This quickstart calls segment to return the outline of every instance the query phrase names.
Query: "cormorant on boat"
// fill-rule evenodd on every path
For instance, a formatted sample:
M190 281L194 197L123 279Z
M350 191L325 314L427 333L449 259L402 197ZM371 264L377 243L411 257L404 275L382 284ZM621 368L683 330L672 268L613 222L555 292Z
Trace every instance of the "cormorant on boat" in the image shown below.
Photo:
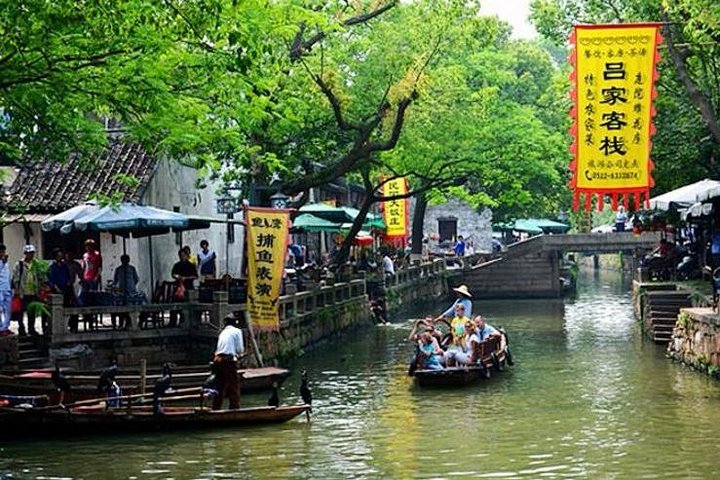
M170 364L165 363L162 368L162 376L154 383L153 398L153 412L156 416L162 414L160 403L160 397L163 396L170 387L172 382L172 374Z
M107 393L112 387L118 373L118 366L115 360L111 365L103 370L100 375L97 386L97 391L100 392Z
M269 399L268 400L268 406L279 407L279 403L278 386L277 382L273 382L272 388L273 387L272 393Z
M60 392L58 404L62 405L64 400L65 394L71 390L71 387L67 379L61 371L58 363L56 363L55 368L51 376L52 383L57 389Z
M300 393L302 399L305 404L311 406L312 402L312 393L308 385L307 376L307 371L303 369L301 374L301 378ZM310 413L309 413L312 409L311 408L306 411L306 415L308 422L310 418Z
M210 369L211 373L206 379L203 384L203 390L209 390L217 392L218 390L218 377L217 379L218 368L215 362L210 362Z

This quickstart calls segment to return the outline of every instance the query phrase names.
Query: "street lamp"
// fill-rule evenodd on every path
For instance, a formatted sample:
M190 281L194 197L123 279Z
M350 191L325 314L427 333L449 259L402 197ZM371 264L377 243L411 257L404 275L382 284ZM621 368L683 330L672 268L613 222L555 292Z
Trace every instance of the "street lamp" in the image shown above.
M290 198L286 195L279 191L270 197L270 204L273 209L285 209L288 207Z
M229 278L229 244L234 242L234 225L230 223L235 213L239 211L241 203L240 199L230 196L228 190L224 190L224 197L217 198L217 213L226 215L227 222L226 223L226 246L225 250L226 268L226 273Z

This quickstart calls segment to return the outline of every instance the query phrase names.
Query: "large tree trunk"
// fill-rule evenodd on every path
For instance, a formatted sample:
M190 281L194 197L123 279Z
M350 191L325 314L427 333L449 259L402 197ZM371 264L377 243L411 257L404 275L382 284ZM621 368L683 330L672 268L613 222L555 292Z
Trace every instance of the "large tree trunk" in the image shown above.
M683 85L692 103L698 110L711 135L717 143L720 143L720 127L712 103L706 94L701 89L692 77L687 68L687 59L691 54L690 50L686 47L680 47L675 45L673 34L672 27L669 23L664 30L667 48L676 70L678 78ZM667 22L669 17L665 13L662 18Z
M331 260L331 265L337 267L345 263L349 256L351 246L354 239L361 229L364 223L371 206L374 203L372 195L368 195L363 202L358 214L354 221L352 226L345 238L338 252Z
M422 255L422 242L424 235L424 218L428 201L424 192L417 194L413 217L412 230L412 245L411 252L414 261L416 255Z

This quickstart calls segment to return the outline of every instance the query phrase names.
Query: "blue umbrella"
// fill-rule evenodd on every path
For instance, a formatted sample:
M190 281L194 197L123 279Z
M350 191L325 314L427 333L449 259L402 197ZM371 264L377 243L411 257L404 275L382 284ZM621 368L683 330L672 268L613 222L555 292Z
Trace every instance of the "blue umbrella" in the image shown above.
M61 233L67 234L74 230L87 231L102 231L123 236L123 250L125 251L125 238L131 235L135 238L170 232L170 229L181 230L209 228L210 221L193 219L184 214L161 209L155 207L139 205L132 203L123 203L101 207L91 201L83 205L75 207L47 219L41 223L41 228L45 231L60 230ZM150 268L151 286L155 280L151 262ZM152 241L149 237L149 252L152 259Z

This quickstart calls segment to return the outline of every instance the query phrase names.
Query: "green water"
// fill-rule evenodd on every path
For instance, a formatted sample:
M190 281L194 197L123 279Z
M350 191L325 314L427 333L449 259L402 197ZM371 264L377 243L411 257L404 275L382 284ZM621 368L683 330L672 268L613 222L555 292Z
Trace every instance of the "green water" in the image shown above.
M293 369L308 368L315 401L312 423L299 419L280 426L177 434L130 435L39 441L6 442L0 445L0 478L79 479L344 478L649 478L719 478L720 460L715 452L720 421L720 384L665 359L662 349L643 339L632 316L629 288L617 275L584 273L575 301L516 301L476 303L474 308L485 314L493 324L506 326L516 358L516 367L474 387L450 391L418 389L404 373L411 348L405 340L408 322L398 316L396 325L365 329L305 355ZM298 402L298 379L296 374L283 387L281 394L285 402ZM245 403L264 404L265 396L246 398Z

